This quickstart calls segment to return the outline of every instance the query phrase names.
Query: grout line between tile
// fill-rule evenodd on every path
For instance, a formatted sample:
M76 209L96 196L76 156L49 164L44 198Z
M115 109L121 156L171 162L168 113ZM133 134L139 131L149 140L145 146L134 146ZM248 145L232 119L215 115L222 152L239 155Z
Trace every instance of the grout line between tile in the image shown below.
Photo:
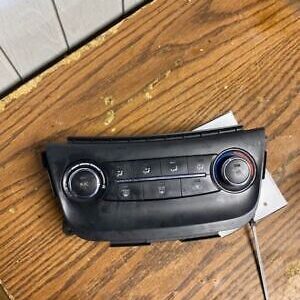
M70 50L70 46L67 39L66 33L63 27L63 25L61 19L59 15L58 9L55 3L55 0L51 0L52 4L53 4L54 10L56 15L61 29L66 45L68 49L69 50Z
M18 76L21 80L23 79L21 75L11 60L7 54L1 46L0 47L0 52L2 52L5 57L8 61L9 63L17 74Z
M125 12L125 0L121 0L122 2L122 14L126 13Z

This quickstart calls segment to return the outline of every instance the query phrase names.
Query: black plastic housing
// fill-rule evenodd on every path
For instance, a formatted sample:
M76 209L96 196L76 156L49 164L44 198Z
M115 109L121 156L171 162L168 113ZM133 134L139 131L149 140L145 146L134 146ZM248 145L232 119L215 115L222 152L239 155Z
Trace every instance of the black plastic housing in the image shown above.
M170 240L182 240L213 236L220 231L233 229L243 226L253 218L257 205L262 177L264 170L265 138L264 129L244 130L240 127L209 131L181 133L147 137L119 138L106 137L102 138L69 138L68 143L64 144L49 143L43 154L45 165L49 173L53 190L59 201L64 217L64 228L66 233L73 233L84 239L109 241L113 244L147 244L153 241ZM85 161L92 162L101 168L106 177L108 190L111 183L110 172L107 168L107 163L112 162L185 156L204 155L210 154L215 156L228 149L241 149L251 155L256 166L255 178L247 189L238 193L234 193L224 190L216 185L216 191L196 196L160 200L114 201L107 201L105 191L98 197L84 201L75 201L67 196L62 187L63 176L69 166L77 162ZM212 165L209 174L213 180Z

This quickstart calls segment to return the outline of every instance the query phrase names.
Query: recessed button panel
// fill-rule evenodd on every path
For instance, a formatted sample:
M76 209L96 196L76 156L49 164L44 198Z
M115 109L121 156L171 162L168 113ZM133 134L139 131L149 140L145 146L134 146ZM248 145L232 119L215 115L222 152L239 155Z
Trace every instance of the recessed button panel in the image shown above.
M183 175L188 173L187 160L187 158L185 157L176 157L172 158L166 158L161 160L161 165L162 175Z
M187 178L181 179L182 195L183 196L190 196L204 194L217 191L218 189L211 179L209 175L205 177Z
M210 166L214 156L212 155L204 155L206 156L174 157L158 159L136 160L132 161L107 163L108 172L113 176L110 182L110 187L105 199L117 201L134 201L157 200L170 199L204 194L220 190L212 181L210 177Z

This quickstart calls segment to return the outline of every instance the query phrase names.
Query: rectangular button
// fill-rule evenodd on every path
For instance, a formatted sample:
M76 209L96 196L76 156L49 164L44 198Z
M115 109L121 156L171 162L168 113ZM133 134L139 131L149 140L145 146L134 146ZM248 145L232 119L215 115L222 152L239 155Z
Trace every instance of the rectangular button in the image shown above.
M134 177L137 178L143 178L152 177L161 176L161 171L160 160L156 160L154 159L152 160L145 160L135 161L133 165L134 171Z
M148 182L143 182L143 192L144 198L145 200L156 199L163 199L165 198L166 190L165 181L146 181Z
M213 157L213 155L204 155L202 156L192 156L188 157L188 170L189 174L193 174L202 173L210 174L210 167Z
M187 161L186 157L175 157L173 158L166 158L161 160L161 163L162 175L179 175L188 174Z
M170 198L176 198L181 197L181 186L180 179L176 179L172 180L167 180L151 181L143 182L143 189L144 199L147 200L153 199L154 200Z
M128 179L132 177L132 163L128 162L113 162L108 164L108 170L111 175L112 178L118 180L124 179Z
M142 185L139 183L117 183L113 185L112 185L108 194L107 197L108 200L113 200L118 201L116 200L129 201L134 201L143 200L143 194Z
M182 196L181 189L181 184L180 179L174 179L170 180L166 180L165 183L166 189L165 198L177 198Z
M188 178L182 179L181 180L182 196L190 196L204 194L216 191L218 190L217 186L213 183L209 175L205 177Z

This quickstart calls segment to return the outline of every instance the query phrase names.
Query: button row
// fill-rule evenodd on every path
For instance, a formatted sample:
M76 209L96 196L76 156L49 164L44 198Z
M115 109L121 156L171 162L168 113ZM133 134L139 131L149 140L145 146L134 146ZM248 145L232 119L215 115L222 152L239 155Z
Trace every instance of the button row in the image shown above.
M143 160L134 161L118 162L113 162L108 164L108 169L111 174L112 178L116 180L123 180L135 178L143 178L165 176L179 175L196 174L202 173L209 174L210 172L210 166L214 155L206 155L202 156L179 157L159 159Z
M212 192L218 191L217 187L211 180L210 175L205 177L199 177L176 179L164 180L160 180L140 182L120 183L116 183L112 184L110 188L106 197L107 200L114 200L116 201L121 200L126 201L149 200L167 199L174 198L192 196L204 194Z

